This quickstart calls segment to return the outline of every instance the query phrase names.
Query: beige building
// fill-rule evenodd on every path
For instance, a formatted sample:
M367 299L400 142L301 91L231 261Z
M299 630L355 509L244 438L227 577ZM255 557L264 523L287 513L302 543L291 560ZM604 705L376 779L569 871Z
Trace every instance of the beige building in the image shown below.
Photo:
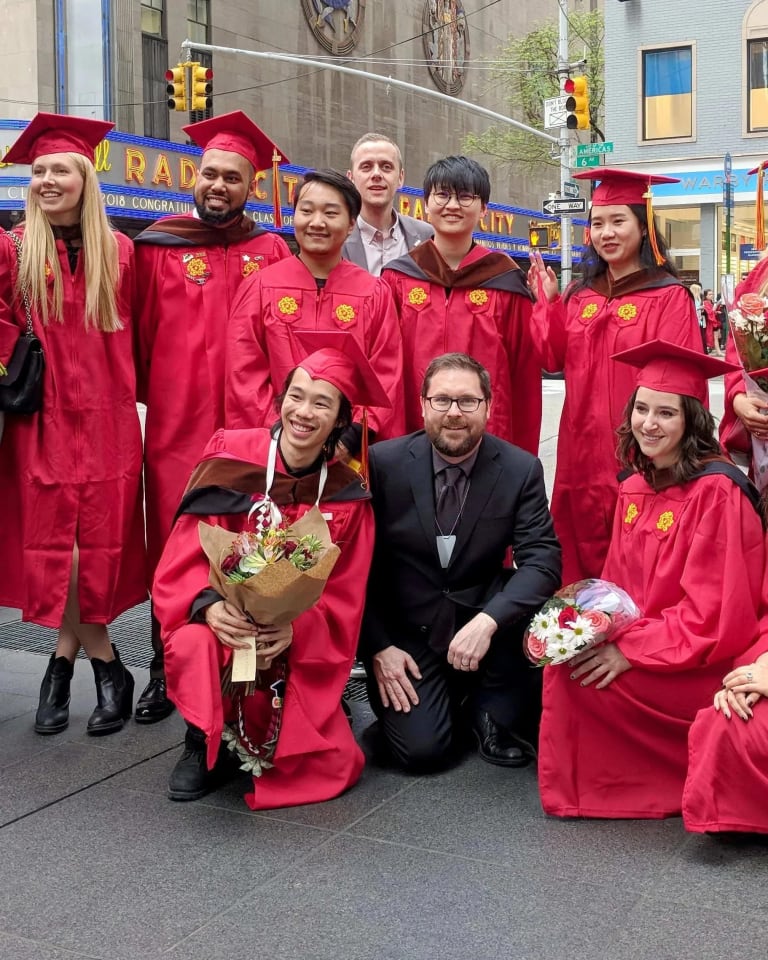
M27 119L39 109L110 118L121 132L183 143L180 127L189 117L167 110L164 71L181 58L181 41L186 38L218 45L325 58L337 53L337 61L436 90L439 86L456 96L455 104L329 71L220 52L198 58L214 67L214 113L241 108L265 128L296 165L347 168L350 145L367 129L381 130L400 142L405 157L406 183L419 187L424 169L439 156L461 151L464 134L483 130L491 122L461 106L460 99L505 113L502 91L494 88L488 65L507 36L525 34L543 19L557 19L557 0L511 0L490 4L485 0L307 0L67 0L0 0L0 61L4 66L0 89L0 118ZM494 201L535 210L558 180L556 167L524 173L509 167L492 171ZM597 6L596 0L567 0L571 9L587 10Z

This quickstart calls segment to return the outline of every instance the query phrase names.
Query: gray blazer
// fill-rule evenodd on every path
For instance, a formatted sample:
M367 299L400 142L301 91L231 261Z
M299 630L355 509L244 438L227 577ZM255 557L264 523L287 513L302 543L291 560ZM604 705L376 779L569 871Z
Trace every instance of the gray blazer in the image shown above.
M431 225L424 221L400 214L396 214L409 251L435 234ZM355 223L354 229L343 246L342 251L343 258L348 260L367 270L367 261L359 224Z

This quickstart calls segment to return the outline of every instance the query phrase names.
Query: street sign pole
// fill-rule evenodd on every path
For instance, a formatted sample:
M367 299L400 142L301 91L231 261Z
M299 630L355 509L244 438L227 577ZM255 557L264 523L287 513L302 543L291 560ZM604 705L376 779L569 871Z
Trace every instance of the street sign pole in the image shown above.
M731 274L731 230L732 186L731 182L732 168L732 158L730 153L726 153L724 160L724 192L726 203L725 250L725 274Z
M569 215L560 215L561 268L561 290L571 282L572 272L571 219ZM558 57L558 78L568 75L569 63L568 40L568 20L565 3L559 3L559 34ZM570 179L569 154L570 141L568 127L561 127L559 133L560 169L560 196L565 197L566 184Z

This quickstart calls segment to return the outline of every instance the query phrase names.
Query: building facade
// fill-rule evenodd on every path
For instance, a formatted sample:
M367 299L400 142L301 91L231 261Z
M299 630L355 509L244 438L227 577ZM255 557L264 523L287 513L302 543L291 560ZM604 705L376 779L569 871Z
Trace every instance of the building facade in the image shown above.
M654 187L654 205L675 263L687 280L698 279L705 288L719 289L721 275L731 274L738 283L762 254L756 248L756 177L748 172L768 157L768 0L675 0L606 0L604 12L606 68L605 122L607 139L616 144L609 161L617 166L678 176L681 183Z
M164 71L182 58L181 40L330 60L443 92L454 98L448 103L388 85L317 68L224 52L198 53L193 58L214 69L213 113L242 108L278 142L297 170L313 166L348 167L350 147L361 134L375 128L401 144L410 190L400 196L402 210L419 215L418 190L426 166L445 154L461 152L464 135L484 130L491 121L463 107L462 100L505 114L504 94L490 82L490 64L507 36L526 34L544 19L557 19L558 0L520 0L514 3L489 4L483 0L414 0L387 4L377 0L349 0L326 5L315 0L189 0L0 0L0 14L6 27L0 37L0 57L6 68L0 83L3 149L15 140L16 121L28 119L39 109L113 119L122 140L112 139L112 157L132 178L120 177L114 164L104 189L113 194L115 187L145 190L144 214L160 214L189 201L190 177L136 179L138 156L124 150L145 151L150 167L165 150L171 170L196 153L187 149L181 127L191 116L168 110ZM501 205L487 222L500 245L508 237L518 249L528 232L528 220L560 180L556 166L521 172L508 165L492 170L492 199ZM0 169L0 211L15 211L25 171ZM567 0L571 9L593 9L596 0Z

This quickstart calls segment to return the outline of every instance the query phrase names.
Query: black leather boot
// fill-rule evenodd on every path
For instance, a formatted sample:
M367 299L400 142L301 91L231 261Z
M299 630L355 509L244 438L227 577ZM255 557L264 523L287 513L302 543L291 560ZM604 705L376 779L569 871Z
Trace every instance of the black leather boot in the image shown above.
M96 658L90 659L95 678L97 695L97 705L87 723L87 734L92 735L108 734L120 730L132 713L134 682L133 677L120 660L119 654L113 644L115 659L108 662Z
M52 653L41 685L39 702L34 725L35 732L44 735L60 733L67 728L69 721L70 686L74 665L65 657L56 657Z
M169 778L169 798L176 801L193 801L201 798L214 788L213 775L207 770L206 759L206 740L204 732L191 724L187 724L184 750Z

